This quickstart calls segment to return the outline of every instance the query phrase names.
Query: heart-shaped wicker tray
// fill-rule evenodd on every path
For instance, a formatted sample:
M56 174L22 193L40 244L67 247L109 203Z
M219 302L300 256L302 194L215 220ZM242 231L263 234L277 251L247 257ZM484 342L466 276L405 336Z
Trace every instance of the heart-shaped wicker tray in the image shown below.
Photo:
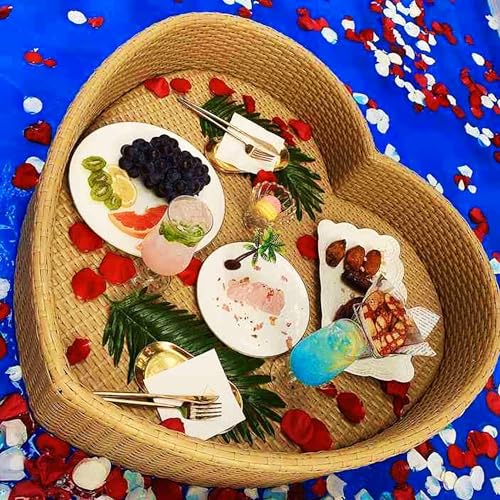
M329 70L309 52L287 38L251 21L218 14L191 14L166 20L139 34L108 58L82 89L70 107L53 142L40 184L28 211L19 252L16 281L16 317L22 368L36 419L49 430L85 450L141 472L204 485L255 486L283 484L378 461L416 446L460 415L483 386L497 359L500 344L497 287L486 257L476 237L447 201L409 170L377 152L363 118L345 88ZM208 79L218 75L241 93L253 95L263 116L299 117L313 125L314 141L305 142L305 150L317 159L312 168L321 173L326 194L323 218L347 222L394 236L401 244L410 306L421 305L438 313L444 319L429 339L437 354L436 358L415 358L416 377L410 392L412 407L400 422L395 420L390 403L375 380L344 374L336 383L340 390L353 390L363 398L368 412L364 422L354 427L342 418L333 400L289 382L285 359L274 364L274 387L291 407L302 407L327 423L334 437L336 450L302 455L277 432L275 438L249 446L199 441L159 427L156 412L115 406L91 394L94 389L125 389L126 359L116 370L100 343L107 312L105 299L80 304L71 293L70 280L76 271L86 266L96 268L103 254L80 255L68 241L68 227L79 218L68 194L65 168L77 142L95 128L118 121L144 121L170 129L202 149L204 144L197 119L178 104L173 96L160 100L142 87L144 79L161 75L186 77L194 84L190 98L201 103L208 98ZM241 240L242 211L251 187L245 176L221 174L227 205L226 219L217 239L202 252L202 259L221 244ZM313 232L316 224L307 219L290 224L285 237L289 258L306 283L312 306L309 333L319 326L319 281L316 264L300 258L294 247L297 236ZM69 368L64 351L76 336L91 338L92 354L84 363ZM171 301L198 314L193 290L174 279L167 293ZM271 361L262 370L271 371Z

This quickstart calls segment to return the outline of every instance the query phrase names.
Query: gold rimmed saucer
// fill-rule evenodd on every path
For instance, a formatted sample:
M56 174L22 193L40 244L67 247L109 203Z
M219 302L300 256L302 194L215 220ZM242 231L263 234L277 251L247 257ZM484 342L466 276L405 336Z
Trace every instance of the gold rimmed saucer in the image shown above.
M229 163L221 161L216 158L217 149L222 138L214 138L209 140L205 146L205 155L215 169L221 172L229 174L239 174L244 173L235 166ZM289 150L285 147L281 152L280 158L277 161L273 171L278 171L283 169L289 164Z
M147 392L144 379L151 377L161 372L172 368L194 357L191 354L175 344L164 341L157 341L146 346L139 354L136 359L134 371L134 377L140 389ZM232 391L240 407L243 408L243 402L241 394L237 387L231 382L229 382Z

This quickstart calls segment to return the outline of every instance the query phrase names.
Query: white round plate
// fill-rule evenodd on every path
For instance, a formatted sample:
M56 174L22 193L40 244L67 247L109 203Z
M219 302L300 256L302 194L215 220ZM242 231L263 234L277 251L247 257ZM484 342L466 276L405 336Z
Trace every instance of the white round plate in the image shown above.
M201 241L198 249L202 249L214 239L220 229L224 218L225 202L223 190L217 174L209 162L196 148L183 138L163 128L150 124L135 122L123 122L105 126L93 132L81 141L72 156L69 169L69 186L76 207L80 215L90 228L111 245L131 255L140 256L138 246L142 240L129 235L123 232L110 221L108 214L123 211L133 211L141 213L149 208L167 204L166 200L158 197L150 190L144 187L139 178L131 179L137 189L137 200L133 206L112 212L105 207L104 203L92 200L87 180L90 172L82 166L82 162L86 157L95 155L103 157L109 165L117 165L121 156L120 149L125 144L131 144L136 138L142 138L148 141L157 136L165 134L177 140L181 150L187 151L200 160L208 167L211 180L209 184L205 186L198 196L209 206L213 216L213 226L211 230Z
M288 351L287 338L295 345L302 337L306 330L309 320L309 301L305 285L297 272L286 259L278 254L276 263L266 262L260 257L255 268L251 265L251 257L243 260L241 268L234 271L227 270L223 263L228 259L235 258L245 252L244 242L237 242L220 247L205 260L199 274L197 284L197 298L202 316L215 335L230 348L244 355L261 358L280 355ZM285 297L285 306L276 320L272 321L270 315L247 305L243 305L228 298L226 291L227 284L232 278L237 280L247 277L252 281L264 283L270 287L283 290Z

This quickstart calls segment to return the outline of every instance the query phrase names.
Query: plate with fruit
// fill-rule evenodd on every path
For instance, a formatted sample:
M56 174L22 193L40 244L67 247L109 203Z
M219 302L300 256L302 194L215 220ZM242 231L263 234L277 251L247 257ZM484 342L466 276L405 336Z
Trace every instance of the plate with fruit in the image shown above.
M213 217L213 227L199 243L198 249L205 247L215 238L223 222L225 207L224 193L217 174L206 158L190 143L174 133L154 125L135 122L123 122L105 126L91 133L79 144L72 156L69 169L69 186L76 207L81 216L94 231L111 245L131 255L140 256L140 245L143 239L164 217L169 201L183 195L198 196L209 208Z

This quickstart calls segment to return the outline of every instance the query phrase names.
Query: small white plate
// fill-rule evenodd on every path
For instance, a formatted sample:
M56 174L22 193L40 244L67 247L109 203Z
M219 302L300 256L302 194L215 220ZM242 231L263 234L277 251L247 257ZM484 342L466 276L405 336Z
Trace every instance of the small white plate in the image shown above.
M357 245L363 246L366 251L377 249L381 252L382 260L380 271L395 287L406 301L407 292L403 283L404 267L400 257L400 245L393 237L386 235L381 235L371 229L360 229L350 223L335 223L329 220L322 220L318 225L319 274L320 273L322 326L326 326L332 322L338 308L354 297L361 296L341 281L341 275L344 269L342 260L336 268L327 265L325 255L327 246L336 240L346 239L346 250ZM356 361L345 370L357 376L370 376L384 381L395 380L402 382L409 382L414 377L414 369L409 355L398 354L379 359L373 358L360 359Z
M197 298L202 316L215 335L230 348L244 355L261 358L280 355L288 351L287 342L289 336L293 346L301 339L308 325L309 319L309 301L305 285L297 272L286 259L278 254L276 263L269 263L260 258L255 269L251 264L251 256L243 260L241 268L234 271L227 270L224 266L225 260L235 258L245 252L244 241L222 246L212 253L205 261L199 273L197 284ZM283 290L285 297L285 306L273 325L270 320L270 315L247 305L243 305L228 298L225 289L231 279L238 280L247 277L252 281L264 283L270 287Z
M90 228L111 245L131 255L140 256L138 246L142 240L129 235L123 232L111 222L107 214L125 211L133 211L141 213L149 208L167 204L166 200L158 197L150 190L144 187L139 178L131 179L137 189L137 199L133 206L112 212L105 207L104 203L92 200L87 180L90 172L82 166L82 160L89 156L100 156L104 158L108 165L117 165L121 156L120 149L125 144L131 144L134 139L142 138L148 141L157 136L165 134L177 140L181 150L187 151L200 160L208 167L211 180L209 184L205 186L198 196L209 206L213 216L213 226L211 230L201 241L198 249L202 249L214 239L220 229L224 218L225 202L223 190L217 174L206 158L192 145L181 137L169 131L154 125L136 122L123 122L105 126L95 131L83 139L76 149L71 158L69 170L69 186L76 207L80 215Z

